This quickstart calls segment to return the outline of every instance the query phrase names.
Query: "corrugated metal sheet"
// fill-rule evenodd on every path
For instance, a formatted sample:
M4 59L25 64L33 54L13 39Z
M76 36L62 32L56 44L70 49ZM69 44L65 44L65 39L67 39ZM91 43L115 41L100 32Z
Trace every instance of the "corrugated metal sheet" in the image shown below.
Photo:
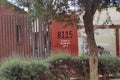
M39 20L33 21L28 17L22 16L24 15L12 14L0 14L0 58L2 58L14 55L24 56L37 57L42 57L42 58L46 57L49 53L50 49L49 51L49 46L48 27L47 25L39 22Z

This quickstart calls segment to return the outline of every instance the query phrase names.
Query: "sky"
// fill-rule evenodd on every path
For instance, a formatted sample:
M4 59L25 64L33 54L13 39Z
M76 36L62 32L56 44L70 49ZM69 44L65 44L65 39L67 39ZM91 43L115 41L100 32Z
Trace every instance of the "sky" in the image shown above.
M6 0L15 5L15 0ZM28 11L28 9L27 8L24 8L25 11ZM16 5L16 6L18 6ZM23 9L23 8L22 8Z
M12 0L6 0L12 3L16 2L13 0Z

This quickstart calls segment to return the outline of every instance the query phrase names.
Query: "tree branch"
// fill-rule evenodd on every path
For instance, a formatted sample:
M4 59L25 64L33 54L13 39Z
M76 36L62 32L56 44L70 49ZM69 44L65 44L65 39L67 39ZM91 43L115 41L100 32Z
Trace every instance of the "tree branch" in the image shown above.
M94 15L99 6L100 2L100 0L93 0L91 5L92 15Z

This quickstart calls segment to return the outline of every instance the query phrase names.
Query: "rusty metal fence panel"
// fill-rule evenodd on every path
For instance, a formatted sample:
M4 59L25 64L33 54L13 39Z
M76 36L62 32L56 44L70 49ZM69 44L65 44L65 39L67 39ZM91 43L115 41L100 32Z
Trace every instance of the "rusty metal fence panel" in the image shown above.
M24 15L14 14L0 14L0 57L1 59L7 57L14 55L22 56L27 57L25 56L43 58L49 55L50 48L49 47L49 29L48 25L46 25L42 23L37 19L38 20L30 21L32 20L28 17L22 16Z

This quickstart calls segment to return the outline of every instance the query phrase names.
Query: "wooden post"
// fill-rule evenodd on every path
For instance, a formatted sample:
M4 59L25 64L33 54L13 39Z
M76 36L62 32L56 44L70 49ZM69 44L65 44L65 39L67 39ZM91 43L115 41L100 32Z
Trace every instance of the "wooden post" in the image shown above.
M115 29L116 35L115 34L116 37L116 56L119 57L119 28L117 28Z

